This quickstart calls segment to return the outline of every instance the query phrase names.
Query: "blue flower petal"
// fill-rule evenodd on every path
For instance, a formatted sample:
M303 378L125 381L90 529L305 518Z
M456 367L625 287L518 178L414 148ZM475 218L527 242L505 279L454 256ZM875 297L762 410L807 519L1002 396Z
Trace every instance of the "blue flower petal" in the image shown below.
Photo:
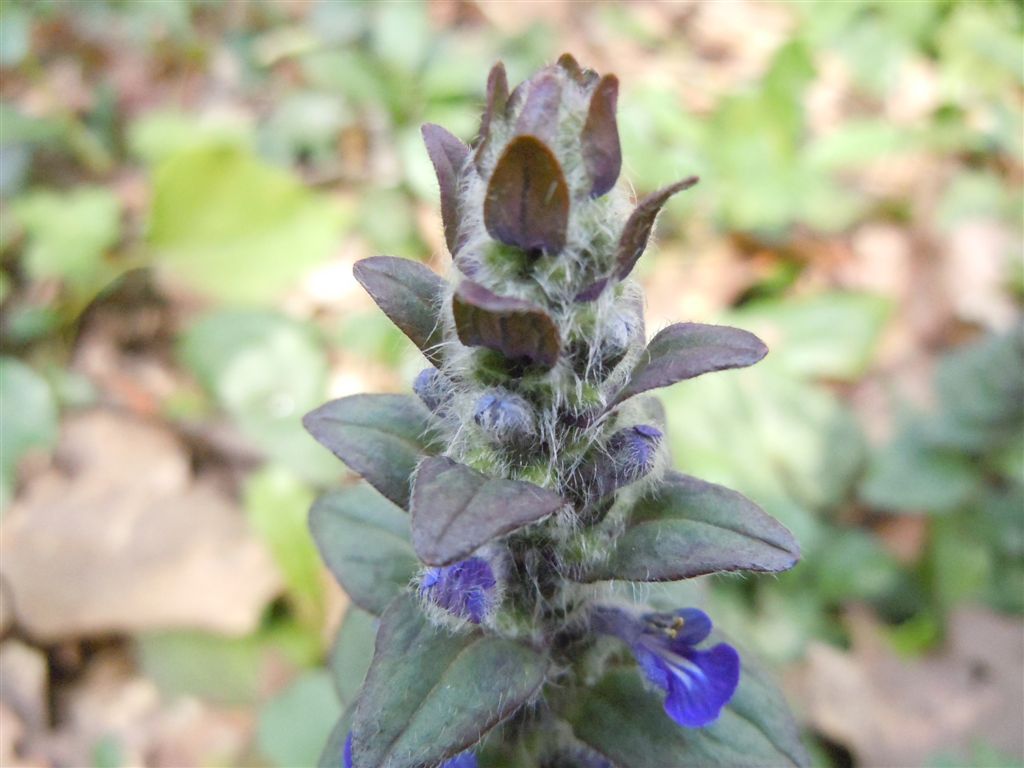
M497 582L492 568L488 561L478 557L473 557L447 567L429 569L424 575L420 587L420 595L455 615L474 623L481 623L493 607Z
M683 624L675 638L673 645L677 648L696 645L706 639L712 630L712 621L705 612L695 608L684 608L674 612L675 616L683 620Z
M353 736L351 731L350 731L345 741L343 753L343 764L344 768L352 768L353 764L352 751L352 746Z
M688 650L685 655L685 663L667 665L671 672L665 704L665 710L674 721L683 726L695 728L707 725L717 719L726 703L732 698L738 684L740 671L740 658L734 648L724 643L705 651Z
M667 665L661 656L639 644L633 646L633 652L638 664L650 682L663 690L668 691L669 687L670 674Z

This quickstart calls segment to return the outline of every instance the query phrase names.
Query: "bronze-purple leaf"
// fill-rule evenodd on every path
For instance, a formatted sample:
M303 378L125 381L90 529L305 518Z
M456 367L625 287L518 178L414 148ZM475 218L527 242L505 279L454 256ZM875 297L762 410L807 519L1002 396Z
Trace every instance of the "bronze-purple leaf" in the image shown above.
M581 135L581 141L584 164L592 185L590 193L591 197L598 197L609 191L614 185L620 173L622 157L616 118L616 112L618 93L618 79L613 75L605 75L598 83L592 94L587 116Z
M620 238L617 250L615 276L620 280L626 278L646 248L656 217L667 200L678 192L688 189L698 183L698 177L693 176L664 188L649 195L640 202L627 221Z
M603 293L611 278L605 277L595 281L578 292L574 297L574 301L580 303L587 303L595 300Z
M618 394L609 407L613 407L631 397L649 390L666 386L710 372L753 365L764 357L768 350L764 343L750 332L727 326L692 323L676 323L662 330L651 340L633 371L627 384Z
M718 572L740 571L779 572L791 568L800 559L800 548L790 532L750 500L735 491L670 470L661 486L643 498L632 510L624 531L615 542L607 558L585 570L579 579L583 581L618 579L637 581L673 581Z
M410 395L360 394L331 401L303 417L303 424L312 436L385 496L399 506L407 509L410 490L410 478L419 460L425 455L436 453L436 435L431 428L431 414L418 399Z
M465 279L457 289L453 298L453 314L459 339L467 346L480 346L495 350L510 360L522 360L547 368L554 366L557 361L561 347L559 333L552 318L542 309L520 299L498 296L477 283Z
M360 260L353 268L353 274L382 310L419 348L430 361L436 365L441 363L440 344L444 341L439 315L445 289L445 281L421 263L396 257L377 256Z
M487 82L487 102L481 128L481 133L486 133L491 121L496 114L504 114L509 95L508 81L506 71L502 62L497 62L490 71Z
M561 101L561 85L557 77L553 73L531 80L530 89L516 123L516 133L534 135L548 142L553 140L557 126L558 113Z
M569 190L560 165L550 148L534 135L522 135L513 139L505 149L496 165L488 185L484 208L484 221L488 232L498 241L529 251L543 251L549 254L557 254L565 245L569 214Z
M432 457L421 463L414 482L411 506L413 547L420 559L429 565L443 566L464 558L486 543L554 513L565 503L558 494L527 482L490 477L446 457Z
M512 640L478 632L454 632L434 624L424 613L416 597L408 592L395 598L380 619L372 660L351 712L351 762L343 759L345 734L338 739L342 743L320 760L320 765L335 766L346 764L359 768L418 768L441 765L478 742L490 731L532 699L545 681L549 663L546 656Z
M458 189L460 176L469 156L469 148L445 129L435 124L427 123L422 126L421 131L428 153L435 170L439 183L442 219L446 243L450 254L455 255L458 245Z
M581 86L586 87L598 77L597 73L590 69L585 69L581 67L576 59L569 53L563 53L557 61L557 65L563 69L575 82Z
M477 145L474 152L473 161L479 172L483 174L482 158L490 141L491 125L495 115L504 115L509 98L509 91L506 71L502 62L498 62L492 68L489 74L487 84L487 97L486 106L481 121Z

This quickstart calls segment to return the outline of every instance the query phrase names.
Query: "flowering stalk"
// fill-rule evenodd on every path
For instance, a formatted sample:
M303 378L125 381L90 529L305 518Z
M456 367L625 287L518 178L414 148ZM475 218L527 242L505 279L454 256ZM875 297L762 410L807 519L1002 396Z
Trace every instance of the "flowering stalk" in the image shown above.
M618 79L583 69L567 54L510 92L502 64L491 70L479 136L468 146L437 125L424 125L423 137L439 181L444 235L453 259L446 280L415 262L378 256L356 264L356 277L392 321L418 346L430 364L413 383L416 396L359 395L334 401L306 416L307 429L369 484L325 495L311 511L311 526L323 557L357 606L380 617L374 653L359 693L335 730L322 762L356 768L507 766L622 768L683 765L803 765L806 759L779 693L725 641L705 648L712 620L693 607L662 614L613 596L612 582L677 581L719 571L785 571L800 557L796 543L782 526L736 492L668 470L661 407L649 391L714 371L752 365L768 351L756 337L736 328L688 323L671 324L645 343L641 290L630 274L646 247L658 213L670 196L694 185L689 177L633 203L619 178L621 155L616 118Z

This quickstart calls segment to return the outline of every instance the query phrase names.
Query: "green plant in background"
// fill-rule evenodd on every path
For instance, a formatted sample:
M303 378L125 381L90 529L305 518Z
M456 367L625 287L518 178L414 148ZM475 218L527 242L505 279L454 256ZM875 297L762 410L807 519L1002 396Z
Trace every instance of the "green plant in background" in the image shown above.
M931 597L923 608L939 619L958 602L983 599L1002 612L1024 612L1024 536L1019 515L1024 505L1024 384L1019 373L1024 367L1024 331L1018 328L1008 334L987 337L949 353L941 359L934 380L936 402L931 412L908 412L893 439L873 456L859 493L873 506L905 513L926 513L933 516L927 555L917 575Z
M6 68L0 113L0 297L2 312L0 510L31 485L37 457L56 446L60 419L80 406L125 404L82 364L113 325L135 326L126 308L139 298L170 311L156 338L131 338L131 357L170 372L176 387L156 404L164 426L187 440L200 471L230 467L246 515L279 564L287 590L251 637L231 640L191 631L138 636L142 668L166 690L264 707L258 742L263 756L281 766L308 763L335 711L326 706L320 662L325 596L313 577L316 554L301 519L309 497L337 481L338 465L300 429L297 415L327 398L329 372L366 366L384 381L412 377L418 363L411 346L378 313L310 311L301 285L318 266L363 250L424 259L429 254L437 184L418 135L420 122L439 122L465 138L476 128L481 72L498 55L517 79L549 60L563 31L551 20L523 25L474 11L444 20L424 3L313 3L304 16L281 4L249 4L239 17L220 3L13 2L0 6L0 63ZM712 578L697 589L651 586L642 593L656 607L703 604L718 626L776 660L799 660L809 641L849 642L841 615L852 602L868 602L902 651L938 650L947 616L968 600L1019 613L1019 457L1012 444L933 434L930 424L959 407L944 394L933 409L904 415L891 442L876 450L865 439L849 394L879 384L974 332L959 320L916 340L910 361L876 354L882 331L904 330L906 302L841 292L827 263L869 223L897 228L917 245L950 238L964 222L981 217L1005 229L1017 254L1006 292L1020 302L1024 273L1019 267L1021 108L1020 7L1014 2L824 2L786 6L790 23L778 48L737 79L716 76L747 56L713 47L687 17L657 28L630 4L601 4L586 13L583 36L593 43L609 32L637 57L618 115L629 178L641 193L656 189L680 169L702 174L701 195L678 196L659 219L666 257L647 257L636 272L656 282L678 252L684 219L716 222L715 248L732 237L751 287L714 297L711 306L739 305L713 318L766 338L774 352L761 364L665 391L669 427L663 444L675 468L746 493L795 532L804 552L802 566L775 579ZM348 708L365 667L372 617L353 608L332 657L341 702ZM915 188L878 190L869 172L889 160L941 170ZM908 62L935 102L911 120L890 120L889 106L904 97ZM89 99L48 98L58 71L79 53ZM286 659L299 681L271 699L260 678L268 658ZM925 545L911 557L890 554L889 525L918 524ZM124 56L147 62L144 98L109 68ZM842 91L848 109L823 127L813 98L822 88ZM301 733L290 732L288 709L326 713ZM716 78L690 83L679 69L709 65ZM964 376L959 391L985 393L987 374ZM968 345L941 367L966 365ZM219 692L206 671L227 669Z
M378 256L356 263L355 275L388 317L419 347L431 364L414 383L415 395L354 395L328 403L305 417L309 431L370 484L326 494L312 508L310 524L324 559L358 607L381 618L365 679L328 741L320 762L345 768L501 765L646 767L676 764L805 764L806 756L780 695L751 662L724 641L705 649L713 625L704 611L678 606L666 612L607 584L677 581L715 572L787 570L800 554L790 533L739 493L665 468L662 407L647 392L705 373L755 364L768 351L756 336L736 328L688 323L669 325L645 345L641 293L629 275L645 249L657 214L670 196L695 184L695 177L666 187L631 206L618 178L622 161L616 117L618 80L583 68L566 55L509 93L504 66L492 68L481 129L472 150L440 126L425 124L422 132L439 181L445 239L454 261L448 282L414 261Z

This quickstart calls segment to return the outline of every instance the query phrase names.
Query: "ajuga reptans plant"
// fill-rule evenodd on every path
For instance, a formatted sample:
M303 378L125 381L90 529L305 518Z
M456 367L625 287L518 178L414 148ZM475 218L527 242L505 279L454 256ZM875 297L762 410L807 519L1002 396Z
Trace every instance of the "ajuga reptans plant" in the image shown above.
M673 324L646 341L640 287L630 276L666 200L697 182L688 177L635 203L620 178L621 154L616 118L618 79L582 68L567 54L510 92L502 64L492 68L479 135L469 147L437 124L423 126L423 137L439 181L444 234L452 259L446 280L415 261L379 256L358 262L354 274L387 316L417 345L430 365L413 382L414 395L355 395L330 402L307 416L307 429L368 483L327 495L311 511L311 526L323 557L355 604L377 617L375 645L365 680L324 748L322 764L377 768L501 766L659 768L695 765L799 765L806 762L795 727L776 688L713 631L710 617L691 605L660 612L645 604L643 582L676 581L718 572L786 570L798 560L798 548L788 531L741 495L668 468L662 408L649 392L708 372L751 365L768 351L758 338L736 328L690 323Z

